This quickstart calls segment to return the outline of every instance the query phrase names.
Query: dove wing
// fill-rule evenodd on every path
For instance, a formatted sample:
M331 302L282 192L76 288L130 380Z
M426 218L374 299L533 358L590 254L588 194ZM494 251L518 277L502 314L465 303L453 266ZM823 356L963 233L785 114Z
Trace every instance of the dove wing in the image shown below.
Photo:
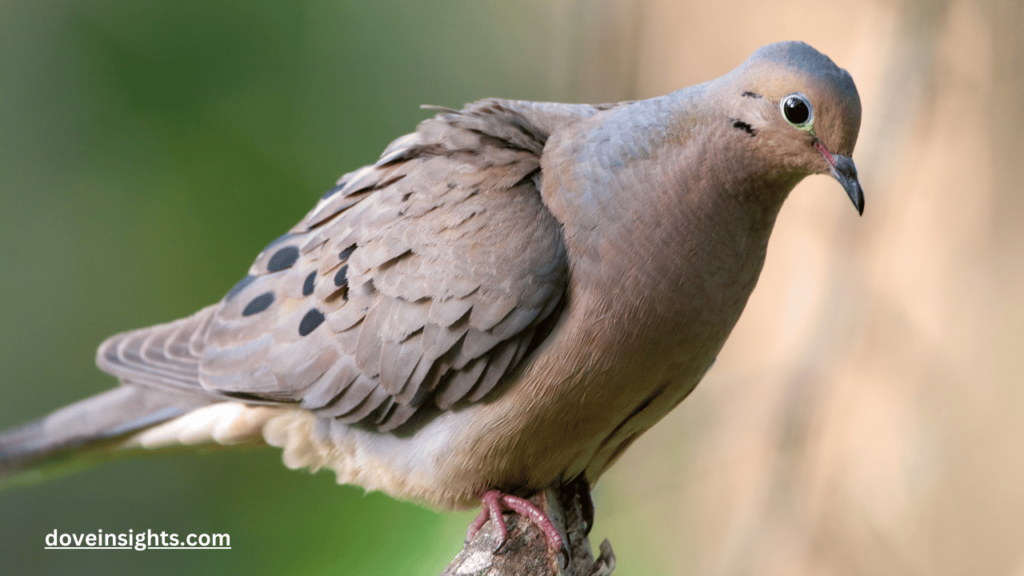
M102 345L97 356L100 367L126 381L257 403L290 403L342 421L392 430L416 414L481 400L516 367L553 324L568 281L568 262L559 224L542 202L540 158L549 133L558 126L595 113L599 107L484 100L457 111L447 110L421 124L416 132L392 142L377 163L345 175L301 222L262 251L244 278L219 302L183 320L114 336Z

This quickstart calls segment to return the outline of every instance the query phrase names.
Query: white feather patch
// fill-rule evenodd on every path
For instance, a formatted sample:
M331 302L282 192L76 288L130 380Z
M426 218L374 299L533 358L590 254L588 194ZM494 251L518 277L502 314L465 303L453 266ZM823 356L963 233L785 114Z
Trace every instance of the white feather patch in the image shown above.
M387 435L342 425L334 426L329 435L315 431L317 418L309 411L292 407L253 406L235 402L222 402L203 407L132 436L120 448L155 449L216 443L226 445L264 441L269 445L281 448L284 464L292 469L307 468L314 472L324 467L336 473L338 482L360 485L368 490L379 490L397 498L428 503L441 508L464 509L475 505L479 485L449 485L450 475L437 469L437 463L450 461L445 457L451 449L451 432L462 429L450 423L451 415L442 415L413 438Z
M263 426L278 410L261 406L250 406L236 402L222 402L196 409L184 415L148 429L130 438L122 447L153 449L184 445L188 446L212 443L230 445L259 440Z

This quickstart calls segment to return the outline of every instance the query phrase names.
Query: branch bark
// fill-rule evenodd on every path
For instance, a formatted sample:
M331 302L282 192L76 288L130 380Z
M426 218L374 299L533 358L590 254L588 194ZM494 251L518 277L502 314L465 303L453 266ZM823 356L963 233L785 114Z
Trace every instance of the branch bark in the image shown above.
M579 491L552 486L530 499L533 503L546 512L566 543L570 558L567 566L565 555L549 549L543 533L528 519L513 513L505 513L508 530L508 541L500 554L492 554L497 542L497 535L491 522L487 522L474 539L466 545L440 576L610 576L617 564L608 539L601 543L599 556L595 561L587 535L588 528L585 509L589 505L589 494L583 495Z

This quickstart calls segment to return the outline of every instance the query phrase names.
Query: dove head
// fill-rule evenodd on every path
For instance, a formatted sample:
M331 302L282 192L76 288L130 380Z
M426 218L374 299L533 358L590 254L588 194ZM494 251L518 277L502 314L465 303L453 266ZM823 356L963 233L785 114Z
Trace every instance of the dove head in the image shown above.
M746 133L755 155L763 162L786 172L801 176L809 174L831 174L843 186L859 213L863 213L864 197L851 156L857 139L861 117L861 107L858 93L850 74L837 66L826 56L803 42L780 42L760 48L744 63L723 79L730 110L735 112L729 116L733 127Z

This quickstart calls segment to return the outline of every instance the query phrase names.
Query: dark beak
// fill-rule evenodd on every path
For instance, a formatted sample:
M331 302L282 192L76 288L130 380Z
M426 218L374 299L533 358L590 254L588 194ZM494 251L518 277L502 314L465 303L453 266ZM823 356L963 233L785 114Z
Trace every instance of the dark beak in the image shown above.
M858 179L856 166L850 157L836 154L832 155L831 172L836 179L844 188L860 215L863 215L864 203L864 193Z

